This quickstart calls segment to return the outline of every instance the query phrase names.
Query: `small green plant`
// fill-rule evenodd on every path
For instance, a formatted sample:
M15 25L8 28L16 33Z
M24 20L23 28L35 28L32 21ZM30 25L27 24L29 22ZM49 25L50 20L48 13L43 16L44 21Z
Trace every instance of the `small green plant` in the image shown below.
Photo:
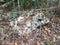
M18 12L12 12L10 16L9 15L9 19L14 19L18 16L17 13Z
M50 45L50 42L47 40L45 40L44 45Z

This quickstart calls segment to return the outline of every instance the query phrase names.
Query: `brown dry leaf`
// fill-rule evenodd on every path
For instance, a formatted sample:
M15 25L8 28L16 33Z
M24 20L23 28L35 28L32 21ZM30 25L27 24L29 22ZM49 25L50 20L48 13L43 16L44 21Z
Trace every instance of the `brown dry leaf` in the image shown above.
M57 36L57 38L60 38L60 36Z
M49 28L45 27L45 29L47 32L51 32Z
M27 34L26 39L29 39L29 35L28 36Z
M40 41L37 41L37 45L42 45L38 42Z
M45 34L47 34L47 31L44 31Z
M22 32L22 36L24 36L24 32Z
M4 41L1 43L4 44Z
M45 31L50 32L52 32L48 29Z
M16 40L15 45L18 45L17 41Z
M44 39L48 39L47 38L44 34Z

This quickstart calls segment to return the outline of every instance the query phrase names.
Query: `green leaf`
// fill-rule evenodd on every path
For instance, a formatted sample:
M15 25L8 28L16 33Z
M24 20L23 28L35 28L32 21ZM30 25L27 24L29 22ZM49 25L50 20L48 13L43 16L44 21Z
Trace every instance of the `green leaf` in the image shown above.
M12 13L9 17L10 19L14 19L18 16L17 13L18 12L12 12Z
M3 10L0 10L0 18L2 18L3 12Z
M44 45L50 45L50 42L46 40L44 43Z

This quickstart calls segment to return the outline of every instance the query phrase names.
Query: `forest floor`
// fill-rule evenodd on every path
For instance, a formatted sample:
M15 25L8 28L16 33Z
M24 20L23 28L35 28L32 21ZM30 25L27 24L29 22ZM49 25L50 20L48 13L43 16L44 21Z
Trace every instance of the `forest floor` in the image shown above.
M49 17L50 22L48 24L44 25L43 25L41 29L37 29L33 30L30 34L24 35L24 33L21 34L23 35L19 35L15 33L11 33L10 29L11 31L10 27L11 28L8 24L8 26L2 25L0 25L0 27L2 27L4 31L3 30L4 34L0 34L0 39L1 37L0 41L0 45L60 45L60 18L59 18L54 15L45 15L48 19ZM23 16L27 14L25 13L30 11L28 11L23 11L21 15ZM27 23L31 18L28 17L28 19L27 17L24 23L25 23L27 19ZM4 37L3 41L2 38L2 37ZM9 15L8 13L7 15ZM33 11L33 13L34 13L34 12ZM7 27L7 28L6 29L6 27Z

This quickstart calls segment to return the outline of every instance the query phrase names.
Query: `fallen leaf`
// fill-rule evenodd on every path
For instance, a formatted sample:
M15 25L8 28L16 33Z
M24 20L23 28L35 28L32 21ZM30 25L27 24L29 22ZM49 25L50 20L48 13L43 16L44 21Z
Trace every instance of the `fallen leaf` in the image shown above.
M60 36L57 36L57 38L60 38Z
M16 40L15 45L18 45L17 41Z

